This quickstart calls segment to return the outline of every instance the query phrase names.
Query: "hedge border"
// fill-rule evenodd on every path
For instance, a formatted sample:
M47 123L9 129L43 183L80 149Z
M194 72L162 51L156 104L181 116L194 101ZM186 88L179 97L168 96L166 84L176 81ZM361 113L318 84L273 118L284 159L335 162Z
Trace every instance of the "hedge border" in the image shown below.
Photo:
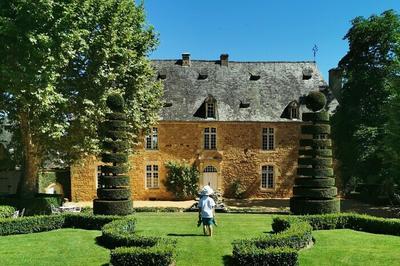
M165 266L174 264L176 256L176 240L172 240L159 237L154 237L140 236L135 233L136 219L131 216L124 217L120 216L100 215L93 215L78 213L66 213L57 215L47 215L27 217L22 217L17 219L11 218L0 218L0 235L7 235L24 234L48 231L64 228L76 228L94 230L102 230L102 235L99 241L104 245L104 233L108 234L108 239L114 242L110 242L121 247L111 251L111 256L110 265L137 265L136 263L130 264L129 261L141 261L145 263L140 265L158 265ZM109 245L113 248L116 245Z
M278 216L273 219L272 227L274 234L256 239L241 240L233 242L233 258L235 265L298 265L298 250L305 247L303 240L309 231L305 229L307 224L313 230L349 229L366 232L400 236L400 219L387 219L351 213L338 213L336 214L326 214L295 216ZM277 241L267 241L265 246L260 245L260 239L274 239ZM306 224L301 227L302 223Z

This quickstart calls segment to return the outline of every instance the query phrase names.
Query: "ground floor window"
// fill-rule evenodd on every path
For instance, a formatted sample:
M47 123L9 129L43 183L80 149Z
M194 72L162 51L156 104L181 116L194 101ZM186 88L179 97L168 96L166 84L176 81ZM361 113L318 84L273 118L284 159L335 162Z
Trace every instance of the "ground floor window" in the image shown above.
M261 183L261 188L266 189L270 189L274 188L274 170L273 166L267 165L263 166L262 165Z
M159 169L158 165L146 165L146 188L158 188L159 186Z

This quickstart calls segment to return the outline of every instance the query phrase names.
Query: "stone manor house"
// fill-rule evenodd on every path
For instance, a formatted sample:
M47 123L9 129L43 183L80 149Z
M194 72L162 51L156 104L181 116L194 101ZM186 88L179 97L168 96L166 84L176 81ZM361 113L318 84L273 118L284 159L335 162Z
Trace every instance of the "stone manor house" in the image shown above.
M132 167L130 172L133 200L173 199L172 195L167 192L163 183L166 177L165 163L169 161L185 162L196 165L200 173L199 186L208 185L228 196L232 195L232 183L240 183L245 192L245 197L270 198L290 197L296 172L301 120L301 115L305 108L302 104L303 99L310 91L321 90L328 96L329 108L333 108L336 103L328 86L322 77L314 62L230 62L227 54L222 54L219 60L190 60L190 54L185 53L180 60L153 60L157 77L164 85L164 106L160 113L160 120L152 129L151 134L145 136L130 159ZM71 167L71 198L75 201L89 201L96 197L98 160L91 158L85 161L83 165Z

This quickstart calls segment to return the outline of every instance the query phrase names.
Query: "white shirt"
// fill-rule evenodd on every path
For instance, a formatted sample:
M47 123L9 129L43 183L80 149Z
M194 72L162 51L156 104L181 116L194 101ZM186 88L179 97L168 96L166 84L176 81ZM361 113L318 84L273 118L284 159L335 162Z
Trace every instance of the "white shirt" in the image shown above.
M201 209L201 217L204 218L211 218L213 217L213 213L212 210L215 206L216 205L214 201L211 197L207 196L202 196L200 200L199 201L198 207Z

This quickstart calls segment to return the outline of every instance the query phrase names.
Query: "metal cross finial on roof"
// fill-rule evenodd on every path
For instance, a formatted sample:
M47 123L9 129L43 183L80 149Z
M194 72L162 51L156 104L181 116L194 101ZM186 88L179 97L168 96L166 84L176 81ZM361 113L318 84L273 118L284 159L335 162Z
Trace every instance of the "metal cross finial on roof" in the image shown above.
M312 49L313 53L314 61L316 61L316 55L318 51L318 47L315 43Z

